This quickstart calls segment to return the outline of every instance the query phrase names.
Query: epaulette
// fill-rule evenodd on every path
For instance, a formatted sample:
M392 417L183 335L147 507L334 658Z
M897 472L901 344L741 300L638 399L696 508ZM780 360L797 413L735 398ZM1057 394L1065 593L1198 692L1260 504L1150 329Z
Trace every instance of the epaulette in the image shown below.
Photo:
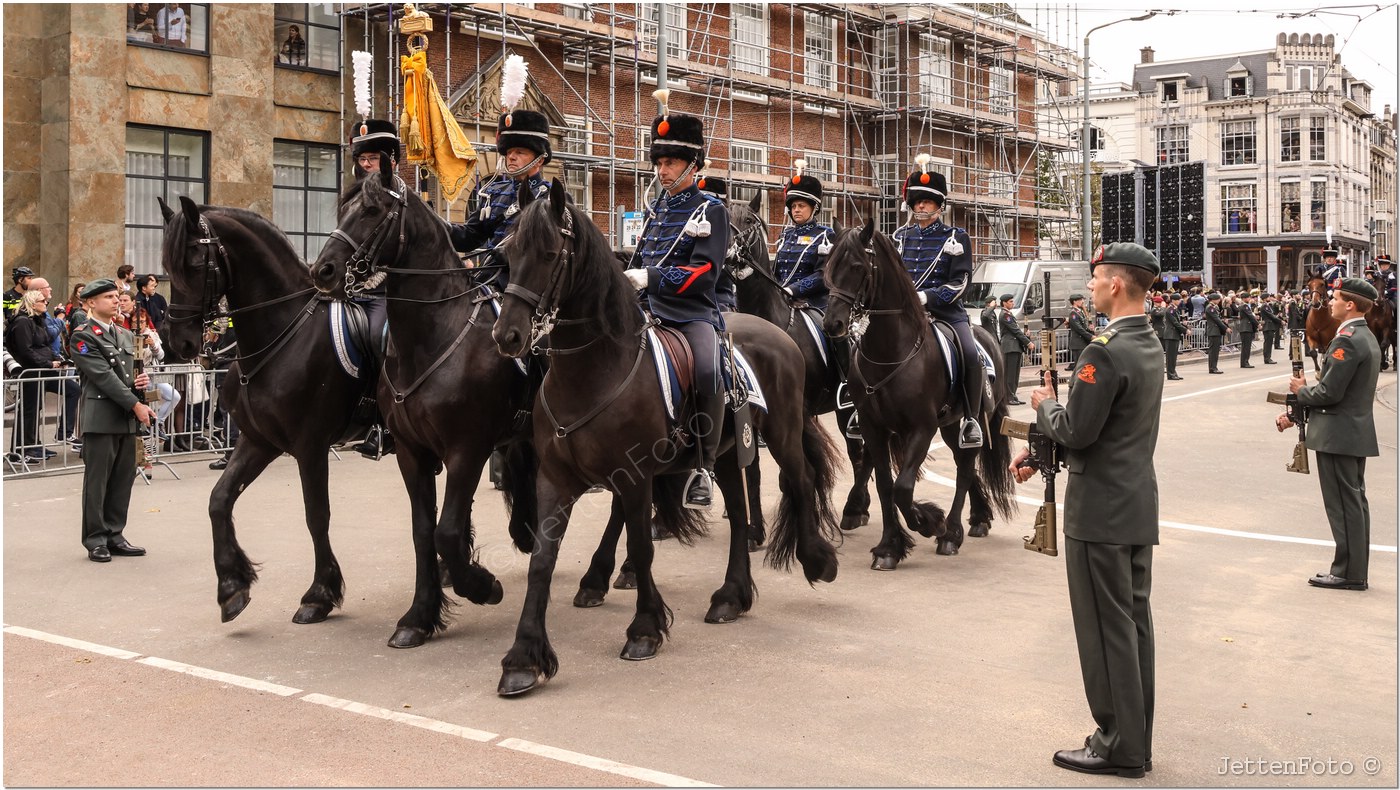
M1093 341L1105 345L1120 331L1116 328L1110 328L1104 330L1095 337Z
M1339 336L1348 337L1352 336L1355 330L1354 326L1349 326L1342 329L1338 332Z

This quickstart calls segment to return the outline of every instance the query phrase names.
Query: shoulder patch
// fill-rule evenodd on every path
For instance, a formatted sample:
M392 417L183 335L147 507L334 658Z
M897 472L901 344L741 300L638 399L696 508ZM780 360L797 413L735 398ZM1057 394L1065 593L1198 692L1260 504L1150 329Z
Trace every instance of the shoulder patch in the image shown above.
M1339 347L1332 352L1331 356L1335 359L1341 361L1345 360L1345 350Z
M78 354L85 355L88 353L88 348L86 342L80 339L74 343L74 348Z
M1339 336L1348 337L1352 336L1355 330L1353 326L1348 326L1339 331Z
M1096 384L1096 367L1092 364L1083 364L1076 373L1078 379L1088 384Z
M1106 329L1095 337L1093 341L1105 345L1116 335L1118 331L1116 327L1111 329Z

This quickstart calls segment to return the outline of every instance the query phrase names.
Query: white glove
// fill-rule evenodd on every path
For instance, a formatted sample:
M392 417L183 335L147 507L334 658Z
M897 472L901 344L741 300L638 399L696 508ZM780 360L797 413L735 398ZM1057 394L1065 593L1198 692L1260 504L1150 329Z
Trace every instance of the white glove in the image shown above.
M951 256L960 256L964 251L963 245L958 242L955 237L950 235L943 246L944 251Z
M733 273L734 279L742 281L746 279L754 273L752 266L746 266Z
M649 278L648 271L646 268L625 269L624 274L631 285L637 289L643 289L647 287Z
M927 293L924 291L917 291L918 301L921 306L927 305Z
M784 286L782 290L787 297L792 298L795 296L793 290L789 287Z

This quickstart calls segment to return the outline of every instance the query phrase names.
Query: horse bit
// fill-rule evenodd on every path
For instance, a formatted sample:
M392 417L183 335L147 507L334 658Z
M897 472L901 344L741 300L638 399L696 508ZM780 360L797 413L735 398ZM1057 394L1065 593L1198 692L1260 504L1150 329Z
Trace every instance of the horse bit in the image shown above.
M406 200L403 194L407 188L404 182L396 174L394 182L399 191L384 188L397 201L395 206L371 231L363 243L357 243L338 227L330 233L330 237L339 240L351 248L351 253L345 264L345 284L344 289L347 299L356 298L373 285L368 284L369 278L376 273L376 262L384 243L389 237L391 227L396 221L398 226L398 247L392 269L397 267L405 252L405 217Z

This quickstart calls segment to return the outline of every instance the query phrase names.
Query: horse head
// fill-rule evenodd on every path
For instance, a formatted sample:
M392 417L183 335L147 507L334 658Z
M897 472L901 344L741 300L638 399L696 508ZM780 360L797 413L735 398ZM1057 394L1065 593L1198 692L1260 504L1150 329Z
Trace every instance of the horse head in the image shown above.
M524 181L518 189L517 199L520 209L514 230L503 245L510 268L510 281L506 287L501 312L492 331L501 355L520 358L552 330L561 303L565 298L577 243L578 222L568 204L564 187L560 179L553 179L546 199L537 200Z
M331 234L311 268L316 286L322 293L337 298L351 297L382 282L385 273L379 270L388 261L397 261L405 252L405 217L410 193L406 185L392 170L388 158L382 154L379 174L371 174L352 185L342 197L338 213L338 226Z
M824 276L830 292L830 298L824 321L824 329L830 337L843 337L850 331L851 325L862 318L866 311L866 303L872 291L875 268L875 225L872 217L858 230L854 228L833 230L834 240L832 249L828 255Z
M728 203L732 240L723 265L735 279L741 281L754 274L755 268L766 274L771 274L771 263L768 251L768 223L759 210L760 195L756 195L749 203Z
M201 208L186 196L180 196L180 212L174 212L163 199L158 198L165 224L162 252L163 267L170 277L171 296L168 314L162 330L164 348L175 358L185 360L195 358L202 348L206 325L219 315L219 302L230 285L231 278L226 249L209 220L201 214Z

